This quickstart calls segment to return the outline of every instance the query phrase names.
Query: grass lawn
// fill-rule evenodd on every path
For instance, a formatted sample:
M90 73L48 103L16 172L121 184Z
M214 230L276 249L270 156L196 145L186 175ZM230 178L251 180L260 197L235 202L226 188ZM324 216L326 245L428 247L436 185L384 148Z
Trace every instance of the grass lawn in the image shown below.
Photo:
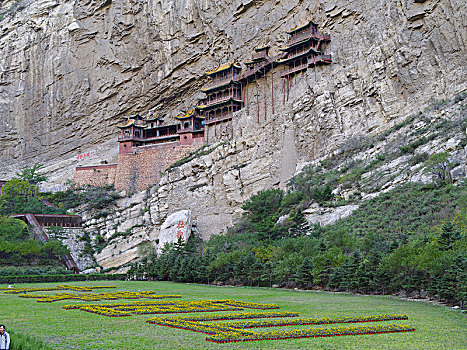
M401 300L380 296L358 296L343 294L298 291L266 288L234 287L221 287L192 284L179 284L168 282L147 282L98 281L94 282L71 282L66 284L77 285L116 285L116 289L97 289L92 292L108 292L120 290L134 291L151 290L161 294L182 294L182 300L228 299L253 302L279 304L281 311L290 311L299 312L300 317L327 317L402 313L408 315L409 320L386 322L412 325L416 328L416 332L369 335L348 336L269 341L260 341L218 344L205 341L206 335L201 333L153 325L144 321L158 315L134 315L130 317L107 317L76 310L63 310L62 305L85 303L77 300L67 300L50 303L38 303L33 299L20 298L16 295L0 293L0 322L6 325L7 329L33 335L49 343L57 349L315 349L467 349L467 317L445 307L419 302ZM61 283L21 284L16 287L34 287L54 286ZM257 330L278 330L281 328L266 328ZM41 292L37 294L54 294L55 292ZM123 302L119 301L102 301L102 303ZM262 311L246 309L245 311Z

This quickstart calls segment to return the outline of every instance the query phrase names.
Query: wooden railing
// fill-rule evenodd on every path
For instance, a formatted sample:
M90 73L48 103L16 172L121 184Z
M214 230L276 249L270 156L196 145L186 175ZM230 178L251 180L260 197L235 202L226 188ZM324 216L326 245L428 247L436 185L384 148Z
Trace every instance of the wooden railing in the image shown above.
M212 82L204 87L203 86L203 90L208 90L213 89L220 86L224 85L228 83L233 79L231 75L221 80L219 80Z
M211 118L213 119L207 120L205 121L205 125L208 125L225 120L231 119L233 116L233 114L232 113L224 115Z
M284 70L282 73L281 71L281 76L282 78L286 77L286 76L308 68L308 62L305 63L298 66L290 67L291 68Z
M224 102L230 100L231 98L236 99L241 99L241 96L236 95L236 94L231 92L227 95L220 97L222 98L212 99L206 102L206 106L209 106L214 105L218 103Z

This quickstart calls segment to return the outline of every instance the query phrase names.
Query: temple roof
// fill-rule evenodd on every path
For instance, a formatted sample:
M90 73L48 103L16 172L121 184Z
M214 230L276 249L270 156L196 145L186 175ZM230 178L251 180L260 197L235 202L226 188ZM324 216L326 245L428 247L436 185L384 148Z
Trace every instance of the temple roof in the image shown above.
M205 93L206 92L212 90L228 85L232 83L232 79L226 79L225 81L218 84L211 84L204 87L200 89L200 91Z
M127 120L121 123L116 125L119 128L125 128L133 125L135 121L134 119L127 119ZM124 117L122 118L126 118L128 117Z
M133 119L135 117L140 117L138 116L132 116L133 118L123 117L124 119L128 119L127 120L122 122L122 123L115 125L119 128L126 128L132 126L143 128L146 128L147 126L146 122L144 120L140 119Z
M320 53L319 52L315 50L311 47L309 49L300 54L289 58L289 57L284 58L274 61L280 64L285 63L289 61L293 60L307 54L311 52L318 53Z
M221 65L215 69L210 71L208 71L207 70L206 75L211 75L220 72L224 70L230 69L232 66L237 68L241 69L241 67L238 63L234 62L231 62Z
M237 98L231 97L231 98L223 100L221 100L215 103L213 103L209 105L199 105L194 108L198 109L204 109L208 108L222 104L226 103L231 101L242 102L242 100Z
M253 49L257 52L263 51L270 48L270 46L268 45L262 45L264 46L260 46Z
M286 31L287 33L291 35L296 32L300 30L306 29L308 27L312 25L313 25L317 26L318 25L311 20L309 20L306 24L299 26L294 27L288 31Z
M287 51L292 48L299 45L309 41L313 39L313 36L309 35L311 36L307 37L300 41L294 43L288 46L284 47L280 47L279 50L280 51Z
M181 119L185 119L189 118L193 116L195 110L194 109L192 105L187 109L181 110L182 113L179 115L175 116L175 118L180 120Z

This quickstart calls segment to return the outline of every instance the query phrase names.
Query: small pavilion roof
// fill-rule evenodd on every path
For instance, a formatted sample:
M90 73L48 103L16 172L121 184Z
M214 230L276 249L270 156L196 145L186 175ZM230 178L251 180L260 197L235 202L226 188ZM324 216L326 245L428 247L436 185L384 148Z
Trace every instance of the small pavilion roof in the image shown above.
M192 105L187 109L185 109L181 110L182 113L176 116L175 117L175 118L180 120L183 119L191 118L194 114L194 108Z
M135 121L134 119L127 119L127 120L122 122L122 123L115 125L119 128L125 128L129 127L133 125Z
M311 20L307 20L309 21L305 24L298 26L293 27L293 28L286 32L291 35L296 32L300 30L306 29L308 27L312 25L313 25L317 26L318 25Z
M229 68L233 67L241 69L241 67L238 63L234 62L230 62L222 65L213 70L209 71L206 72L206 75L211 75L220 72L224 70L231 69Z
M263 46L259 46L253 49L256 51L257 52L263 51L270 48L270 46L268 45L261 45Z

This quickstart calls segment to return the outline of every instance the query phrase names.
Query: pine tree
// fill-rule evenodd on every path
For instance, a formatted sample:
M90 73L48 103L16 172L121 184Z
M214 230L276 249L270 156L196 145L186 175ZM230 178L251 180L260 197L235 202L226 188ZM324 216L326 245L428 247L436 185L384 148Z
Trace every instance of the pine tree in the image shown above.
M452 222L447 222L449 223L444 224L438 238L439 248L441 250L448 250L452 249L453 242L460 238L461 234L459 230L457 230L455 226Z
M308 235L310 232L310 227L301 209L298 209L296 212L292 211L289 219L290 221L290 226L288 231L290 237L296 237Z
M313 282L313 265L311 261L307 256L302 262L296 274L295 281L300 284L302 285L306 285Z

